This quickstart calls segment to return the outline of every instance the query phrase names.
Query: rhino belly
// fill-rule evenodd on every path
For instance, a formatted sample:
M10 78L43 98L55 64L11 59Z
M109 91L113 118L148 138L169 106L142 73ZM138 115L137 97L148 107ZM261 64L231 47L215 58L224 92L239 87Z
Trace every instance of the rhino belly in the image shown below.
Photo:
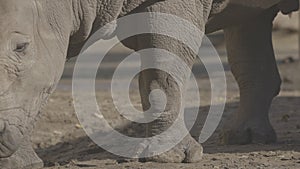
M208 21L206 25L206 32L209 33L226 28L226 27L238 24L246 21L259 15L263 12L267 10L271 9L275 6L281 1L279 0L214 0L214 2L212 6L212 11ZM275 7L274 10L276 10Z

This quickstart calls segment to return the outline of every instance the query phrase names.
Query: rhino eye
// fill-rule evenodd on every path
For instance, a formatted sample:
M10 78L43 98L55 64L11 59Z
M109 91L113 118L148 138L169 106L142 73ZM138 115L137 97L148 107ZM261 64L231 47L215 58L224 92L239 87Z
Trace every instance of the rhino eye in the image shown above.
M29 43L27 42L23 43L21 43L17 44L14 50L14 52L19 52L20 53L25 51L29 45Z

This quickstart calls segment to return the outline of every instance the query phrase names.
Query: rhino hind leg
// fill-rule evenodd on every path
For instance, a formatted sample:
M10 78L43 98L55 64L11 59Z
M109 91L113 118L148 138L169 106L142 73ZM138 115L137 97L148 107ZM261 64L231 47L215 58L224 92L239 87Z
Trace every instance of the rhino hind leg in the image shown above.
M228 121L228 125L225 124L223 131L221 135L221 139L224 144L228 144L271 143L276 141L276 134L270 122L268 113L272 100L279 93L281 81L277 67L272 44L272 22L277 13L278 10L273 8L267 11L260 16L244 24L232 27L225 30L226 41L229 60L233 74L237 80L240 90L240 103L239 110Z

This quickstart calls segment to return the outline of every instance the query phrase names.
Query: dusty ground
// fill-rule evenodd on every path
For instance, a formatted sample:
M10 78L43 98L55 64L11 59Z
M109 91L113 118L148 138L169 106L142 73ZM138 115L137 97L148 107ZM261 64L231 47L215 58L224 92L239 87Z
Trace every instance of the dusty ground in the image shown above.
M141 163L131 160L120 158L106 152L92 143L92 141L86 136L77 120L73 107L73 101L71 95L70 82L71 62L67 65L64 77L58 88L49 101L48 106L43 109L40 119L37 124L36 130L32 138L34 146L40 157L44 160L46 168L50 169L71 168L92 168L99 169L103 168L112 169L120 168L149 169L160 168L173 169L206 168L267 168L300 168L300 86L299 74L300 68L300 64L297 60L298 52L297 34L286 31L275 32L275 43L280 69L284 82L282 91L279 97L276 98L272 106L270 116L278 136L278 143L270 145L225 146L218 145L218 134L223 123L230 114L238 109L238 90L231 74L228 70L228 66L224 57L223 58L225 67L227 71L228 90L227 103L223 119L217 131L210 140L203 145L205 154L201 163L193 164L173 164ZM109 98L109 94L105 88L108 84L107 80L104 78L98 81L97 95L104 108L107 113L105 117L114 126L121 128L130 124L120 118L110 104L113 101ZM200 123L206 117L206 113L209 107L209 100L210 98L208 77L200 72L197 78L200 88L202 102L199 119ZM138 92L131 92L131 100L137 107L141 107ZM224 55L224 51L222 41L219 41L221 35L216 35L212 38L219 46L220 55ZM132 130L124 130L125 133L131 134ZM143 132L142 128L137 132ZM199 71L196 67L195 71ZM117 56L120 54L113 54Z

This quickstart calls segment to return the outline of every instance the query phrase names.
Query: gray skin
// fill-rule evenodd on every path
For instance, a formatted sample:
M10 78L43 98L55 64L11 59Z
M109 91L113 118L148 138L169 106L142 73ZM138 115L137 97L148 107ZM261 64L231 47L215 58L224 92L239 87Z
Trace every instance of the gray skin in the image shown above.
M199 29L208 33L221 29L225 29L225 34L229 59L233 73L236 78L240 88L241 101L239 110L232 118L231 125L225 128L222 137L223 142L227 144L268 143L276 141L276 135L269 121L268 112L272 100L278 93L280 86L280 79L275 61L271 38L272 22L279 10L288 13L297 9L291 2L297 4L298 0L253 0L249 1L231 0L216 0L213 5L212 0L196 1L168 0L164 1L144 0L116 0L112 1L106 0L0 0L0 82L1 86L0 92L0 168L40 168L44 165L31 147L30 137L37 116L40 109L46 102L61 77L66 59L77 56L80 50L90 35L104 25L124 15L137 12L163 12L173 14L188 20L197 25ZM176 82L165 73L158 70L148 70L141 73L140 78L140 90L143 107L146 111L150 106L148 98L150 91L154 89L161 89L165 91L168 103L165 111L158 120L149 124L147 131L149 136L158 134L165 130L171 124L179 110L180 95ZM135 50L153 47L166 49L179 56L186 62L188 66L192 67L195 57L190 50L181 44L169 38L157 35L146 35L131 38L124 41L124 45ZM202 146L188 134L183 141L171 150L163 154L147 159L151 161L162 162L198 162L202 156ZM103 32L103 38L109 38L115 30L108 30ZM154 63L159 56L154 55L152 59ZM122 25L118 25L118 29L122 29ZM148 25L152 27L156 25Z

